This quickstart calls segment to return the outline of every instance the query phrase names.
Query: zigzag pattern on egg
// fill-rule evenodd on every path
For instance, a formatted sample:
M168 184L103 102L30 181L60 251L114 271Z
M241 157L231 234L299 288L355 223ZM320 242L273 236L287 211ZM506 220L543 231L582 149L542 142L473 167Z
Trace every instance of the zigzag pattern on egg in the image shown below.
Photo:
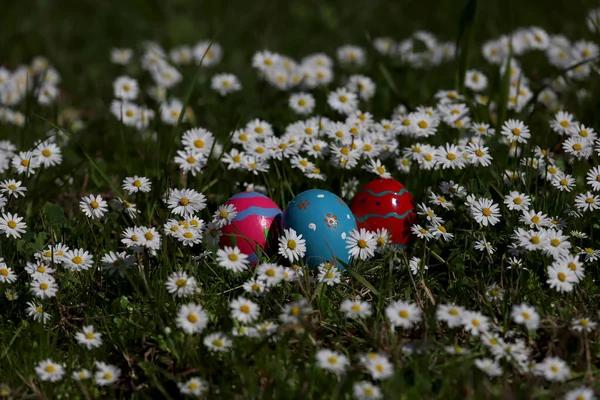
M405 187L399 182L393 179L377 179L365 185L355 197L351 208L356 220L358 228L364 228L370 231L385 228L390 234L392 244L402 247L406 247L411 239L410 227L416 222L416 216L413 198Z

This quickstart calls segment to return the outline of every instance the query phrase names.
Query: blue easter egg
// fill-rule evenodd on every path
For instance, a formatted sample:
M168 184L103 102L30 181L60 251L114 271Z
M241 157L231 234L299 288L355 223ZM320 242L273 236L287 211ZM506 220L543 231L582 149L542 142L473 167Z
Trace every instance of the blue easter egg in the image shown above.
M306 250L305 260L309 266L314 267L322 263L334 263L338 259L346 263L350 261L346 240L352 230L357 228L355 217L345 202L333 193L323 190L313 189L298 194L288 205L284 213L282 224L285 229L293 229L306 240Z

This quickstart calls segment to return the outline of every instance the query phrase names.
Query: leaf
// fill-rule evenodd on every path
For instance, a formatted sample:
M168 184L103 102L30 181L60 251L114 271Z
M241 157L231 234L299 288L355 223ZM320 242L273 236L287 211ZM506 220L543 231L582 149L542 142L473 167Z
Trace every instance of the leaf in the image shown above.
M511 78L511 71L512 49L512 45L509 48L509 53L507 58L506 63L505 73L502 78L500 92L500 96L498 100L498 106L499 108L496 132L500 132L505 119L508 103L510 90ZM512 35L509 39L512 44Z
M379 293L371 283L359 273L353 269L352 268L348 268L348 266L345 266L350 275L366 287L373 293L377 296L379 296Z
M43 214L48 223L52 225L62 225L66 223L66 219L62 208L50 202L45 202L43 209Z
M379 68L381 71L384 78L388 84L388 85L395 95L399 96L400 94L398 89L390 73L386 67L383 63L379 63Z
M467 4L464 7L459 20L459 31L456 44L458 55L457 82L457 87L461 92L464 88L465 75L469 65L475 29L475 22L477 11L477 0L468 0Z

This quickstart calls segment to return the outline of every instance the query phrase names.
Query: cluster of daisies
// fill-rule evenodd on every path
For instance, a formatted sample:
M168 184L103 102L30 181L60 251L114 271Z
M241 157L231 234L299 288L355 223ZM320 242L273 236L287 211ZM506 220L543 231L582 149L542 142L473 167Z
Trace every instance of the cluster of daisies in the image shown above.
M223 50L218 43L207 41L201 41L193 47L187 46L180 46L172 49L168 52L155 42L144 42L144 50L140 58L142 68L151 78L153 85L144 90L148 96L158 104L159 116L163 123L173 125L181 119L186 119L181 100L172 96L170 91L181 83L183 78L180 68L193 63L198 67L209 68L219 64L223 55ZM111 113L125 125L141 130L146 130L156 116L155 109L147 106L136 103L142 89L137 79L127 76L121 76L116 78L113 84L114 99L110 106ZM241 84L235 75L228 73L220 73L213 75L210 87L223 96L241 90ZM113 49L111 55L112 62L121 65L129 65L133 60L134 53L132 49Z
M443 181L415 208L420 220L411 227L419 250L433 240L441 247L456 239L452 229L462 217L473 229L462 234L490 265L504 261L508 269L525 269L530 258L546 260L546 284L559 293L574 292L600 254L586 232L566 228L586 224L600 206L600 166L590 165L593 156L600 156L600 141L594 129L563 108L562 96L590 78L600 49L594 42L551 35L537 27L527 27L483 44L482 53L497 75L509 77L508 109L517 114L539 105L548 110L549 127L560 141L561 155L532 144L536 134L522 119L509 119L493 128L489 122L498 118L499 105L488 96L488 75L473 68L464 75L465 91L439 90L431 103L410 109L400 104L388 118L377 120L365 109L378 90L373 78L357 73L368 63L367 50L351 44L337 48L335 59L324 53L311 54L299 60L266 50L255 53L250 63L261 79L277 89L290 92L288 105L301 119L280 127L257 117L231 133L231 143L220 143L210 130L195 126L183 132L173 163L182 173L196 178L212 162L249 176L266 174L275 166L300 171L307 179L326 181L325 165L340 170L365 170L381 179L417 171L449 171L481 169L503 181L507 191L501 200L473 195L457 182ZM79 198L79 210L90 221L104 221L111 211L127 216L114 251L97 252L59 241L15 265L0 257L0 283L8 300L27 299L25 312L33 321L46 325L53 319L51 303L59 294L59 278L101 268L118 279L150 257L158 263L165 241L175 241L183 252L200 245L221 269L245 279L227 306L233 328L227 331L211 329L215 319L197 299L200 288L193 272L177 269L163 282L177 309L172 324L186 335L201 335L204 348L213 353L236 352L237 338L277 341L284 332L302 332L315 313L308 297L285 303L270 317L260 302L278 287L297 292L304 283L343 286L348 277L335 263L323 263L310 272L302 262L307 250L306 239L292 229L284 229L277 241L278 259L261 258L254 266L236 245L219 247L224 228L233 223L238 212L233 205L223 204L209 212L206 195L191 188L171 188L160 196L169 215L156 226L139 226L141 211L132 199L142 200L154 189L150 178L135 175L123 179L124 198L90 194ZM535 355L530 335L544 326L544 316L528 303L512 304L508 326L499 326L504 287L491 282L482 296L491 304L488 314L450 303L438 304L434 311L408 300L391 301L382 312L389 327L396 333L419 329L427 311L434 312L438 324L448 333L441 343L449 355L477 354L474 365L492 378L513 372L538 376L549 382L564 382L574 377L568 362L550 352L542 358ZM170 92L183 82L185 65L210 68L220 63L224 50L216 43L204 41L194 46L180 46L167 51L156 43L145 43L140 59L143 71L151 78L152 86L141 89L142 77L118 76L114 81L110 113L125 126L147 133L156 117L169 126L189 121L181 101ZM0 182L0 234L5 242L21 239L28 228L24 218L10 211L21 205L28 190L23 183L39 170L62 164L61 133L53 131L27 151L19 151L11 141L0 141L0 173L18 177ZM26 116L14 109L30 94L43 106L57 100L60 75L41 56L13 71L0 67L0 121L22 126ZM397 369L389 355L379 350L355 355L355 365L347 353L316 342L315 365L339 377L351 369L364 371L364 376L352 386L356 399L383 399L380 383L392 377ZM387 37L375 38L372 46L382 55L403 61L415 68L430 68L455 57L455 44L440 42L429 32L420 31L399 42ZM390 244L390 234L385 228L374 231L352 230L345 240L350 257L357 262L385 257L417 276L427 273L428 253L405 260ZM530 51L543 51L550 65L568 72L552 81L535 97L518 57ZM368 325L377 314L374 306L365 297L348 295L335 306L343 318ZM93 379L100 386L116 383L123 373L117 366L93 360L94 372L83 367L70 372L73 380ZM59 382L67 376L66 366L47 358L33 367L41 381ZM213 74L210 87L222 97L240 90L243 84L231 73ZM582 311L569 321L572 334L585 342L598 324ZM103 334L87 324L74 334L76 343L88 350L103 346ZM195 376L177 383L182 394L201 395L211 388L205 377ZM110 61L123 66L134 62L132 49L113 49ZM492 153L496 140L512 169L494 170ZM342 197L351 199L361 183L354 175L343 182ZM566 399L594 399L593 391L583 386L565 393ZM542 212L543 196L564 198L567 208L545 207L554 214ZM507 240L497 244L491 231L502 221L511 228ZM402 342L402 358L430 349ZM586 21L591 31L598 31L600 9L590 11ZM352 73L339 82L334 74L336 63ZM319 104L311 91L327 90L326 104ZM142 89L159 107L141 104ZM26 293L17 283L22 268L27 278ZM313 114L324 107L335 119ZM590 94L581 87L575 96L582 100ZM527 192L524 187L535 185L544 192ZM482 119L481 107L487 107L491 118ZM439 146L441 136L456 138ZM585 166L585 177L574 174ZM498 255L507 241L506 255Z
M58 84L60 83L61 79L60 75L56 69L50 65L49 60L42 56L34 57L30 65L20 65L12 71L4 67L0 67L0 121L21 127L26 123L26 116L16 108L25 101L25 97L32 96L41 106L48 106L54 103L59 94Z

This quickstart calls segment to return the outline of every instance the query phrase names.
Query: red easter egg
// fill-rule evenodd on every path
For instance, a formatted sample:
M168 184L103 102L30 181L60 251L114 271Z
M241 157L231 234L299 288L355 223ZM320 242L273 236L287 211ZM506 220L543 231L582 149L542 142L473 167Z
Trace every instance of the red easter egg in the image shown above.
M236 194L225 203L234 205L237 212L236 216L232 221L232 223L222 228L222 235L220 239L220 246L237 246L241 252L249 256L249 260L252 264L256 264L258 260L257 247L258 245L266 252L272 235L271 228L276 228L282 215L281 209L269 197L257 192L249 191Z
M364 228L372 232L382 228L387 229L391 236L391 243L406 248L411 238L410 228L416 221L415 208L413 198L404 186L399 182L393 179L377 179L365 185L355 197L351 207L359 229Z

